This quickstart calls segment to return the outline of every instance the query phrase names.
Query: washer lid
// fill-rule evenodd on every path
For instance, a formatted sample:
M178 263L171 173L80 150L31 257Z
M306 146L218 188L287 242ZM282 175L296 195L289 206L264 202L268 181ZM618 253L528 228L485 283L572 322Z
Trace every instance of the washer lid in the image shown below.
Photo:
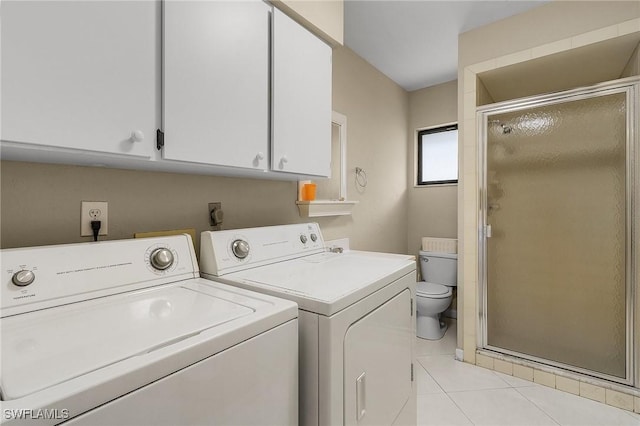
M2 333L2 372L0 384L4 400L15 399L80 376L126 359L155 351L196 335L205 330L253 313L255 309L199 291L182 286L171 286L92 300L4 318L1 323Z
M436 296L440 295L441 296L447 294L452 290L448 287L440 284L431 283L422 281L417 283L416 288L416 294L420 295L429 296Z

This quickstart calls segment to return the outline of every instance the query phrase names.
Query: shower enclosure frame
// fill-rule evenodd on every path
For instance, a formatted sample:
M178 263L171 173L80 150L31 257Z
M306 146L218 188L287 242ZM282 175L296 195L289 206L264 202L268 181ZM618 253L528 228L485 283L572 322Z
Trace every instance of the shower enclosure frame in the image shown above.
M479 297L478 348L516 357L537 363L621 384L640 388L640 319L640 284L638 259L640 219L640 171L640 144L639 127L640 76L638 76L597 84L592 86L485 105L477 108L478 138L480 142L478 153L479 208L478 213L478 259ZM487 219L488 203L487 162L488 123L490 115L519 111L546 105L559 104L575 100L581 100L615 93L626 93L626 118L627 122L626 137L626 245L625 249L626 265L625 277L626 289L626 375L624 379L602 373L592 371L558 362L489 345L487 325L488 311L487 290L488 286L487 259L487 238L490 238L490 225Z

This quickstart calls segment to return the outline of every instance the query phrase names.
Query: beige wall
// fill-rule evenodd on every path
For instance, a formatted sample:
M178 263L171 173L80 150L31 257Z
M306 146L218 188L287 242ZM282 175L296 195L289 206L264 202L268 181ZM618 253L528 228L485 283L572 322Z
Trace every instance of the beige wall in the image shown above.
M476 138L476 107L481 91L478 87L477 74L516 64L525 64L529 60L570 51L579 47L600 42L640 31L640 2L622 1L553 1L530 11L463 34L459 36L458 115L461 129L459 144L459 159L462 171L459 184L458 203L460 207L458 217L459 251L463 253L459 263L459 298L458 343L464 350L464 360L475 364L476 356L479 304L479 286L477 236L477 219L479 204L477 175L478 145Z
M640 1L590 1L552 1L529 11L459 35L459 72L469 65L551 43L630 20L638 16L640 12Z
M491 95L488 91L486 87L480 79L478 79L476 88L477 98L477 105L483 105L490 104L495 102Z
M425 236L448 238L457 238L457 185L448 185L416 187L416 158L417 130L457 122L457 80L448 82L409 93L408 192L408 225L407 229L408 253L417 254L420 249L421 238Z
M640 75L640 43L636 48L632 56L627 65L623 71L621 77L627 77L631 76Z
M374 71L368 63L347 48L334 49L334 63L339 62L344 72L334 73L334 110L346 116L348 121L347 130L347 184L348 198L360 202L354 207L353 220L357 225L352 228L351 236L354 247L398 253L406 253L407 243L406 231L407 227L407 120L409 108L407 92L378 71ZM356 166L364 169L367 175L368 183L364 190L358 190L354 182Z
M129 238L136 232L194 227L198 233L210 229L207 216L209 202L221 201L225 214L223 229L270 225L309 221L299 217L295 202L297 198L296 182L288 182L69 166L2 161L0 165L1 179L0 196L1 248L89 241L88 237L79 237L80 205L81 200L109 201L109 239ZM352 216L313 219L320 224L326 239L350 237L353 248L401 253L406 250L406 187L407 93L344 47L335 51L333 63L334 80L333 93L334 108L348 117L348 143L349 197L360 201ZM355 191L352 177L356 164L367 171L369 183L363 195Z
M343 0L274 0L273 3L304 24L312 31L332 44L337 44L342 45L344 37L344 5Z

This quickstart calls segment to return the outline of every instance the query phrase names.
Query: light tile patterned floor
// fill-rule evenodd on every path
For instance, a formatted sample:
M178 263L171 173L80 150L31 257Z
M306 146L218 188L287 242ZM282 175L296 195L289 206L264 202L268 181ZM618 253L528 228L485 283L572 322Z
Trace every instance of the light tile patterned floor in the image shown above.
M435 342L417 338L417 357L419 366L417 370L418 392L418 425L435 425L439 426L452 425L527 425L617 426L630 425L640 426L640 415L619 409L527 381L455 360L454 356L456 345L456 321L452 320L444 338Z

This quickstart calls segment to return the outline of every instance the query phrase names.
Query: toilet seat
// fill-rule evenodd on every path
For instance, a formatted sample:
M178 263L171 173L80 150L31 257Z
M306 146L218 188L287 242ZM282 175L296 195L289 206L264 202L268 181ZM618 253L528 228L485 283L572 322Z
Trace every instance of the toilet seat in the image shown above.
M422 281L417 283L416 288L416 294L419 296L435 299L447 298L452 295L452 288L443 285L432 283Z

